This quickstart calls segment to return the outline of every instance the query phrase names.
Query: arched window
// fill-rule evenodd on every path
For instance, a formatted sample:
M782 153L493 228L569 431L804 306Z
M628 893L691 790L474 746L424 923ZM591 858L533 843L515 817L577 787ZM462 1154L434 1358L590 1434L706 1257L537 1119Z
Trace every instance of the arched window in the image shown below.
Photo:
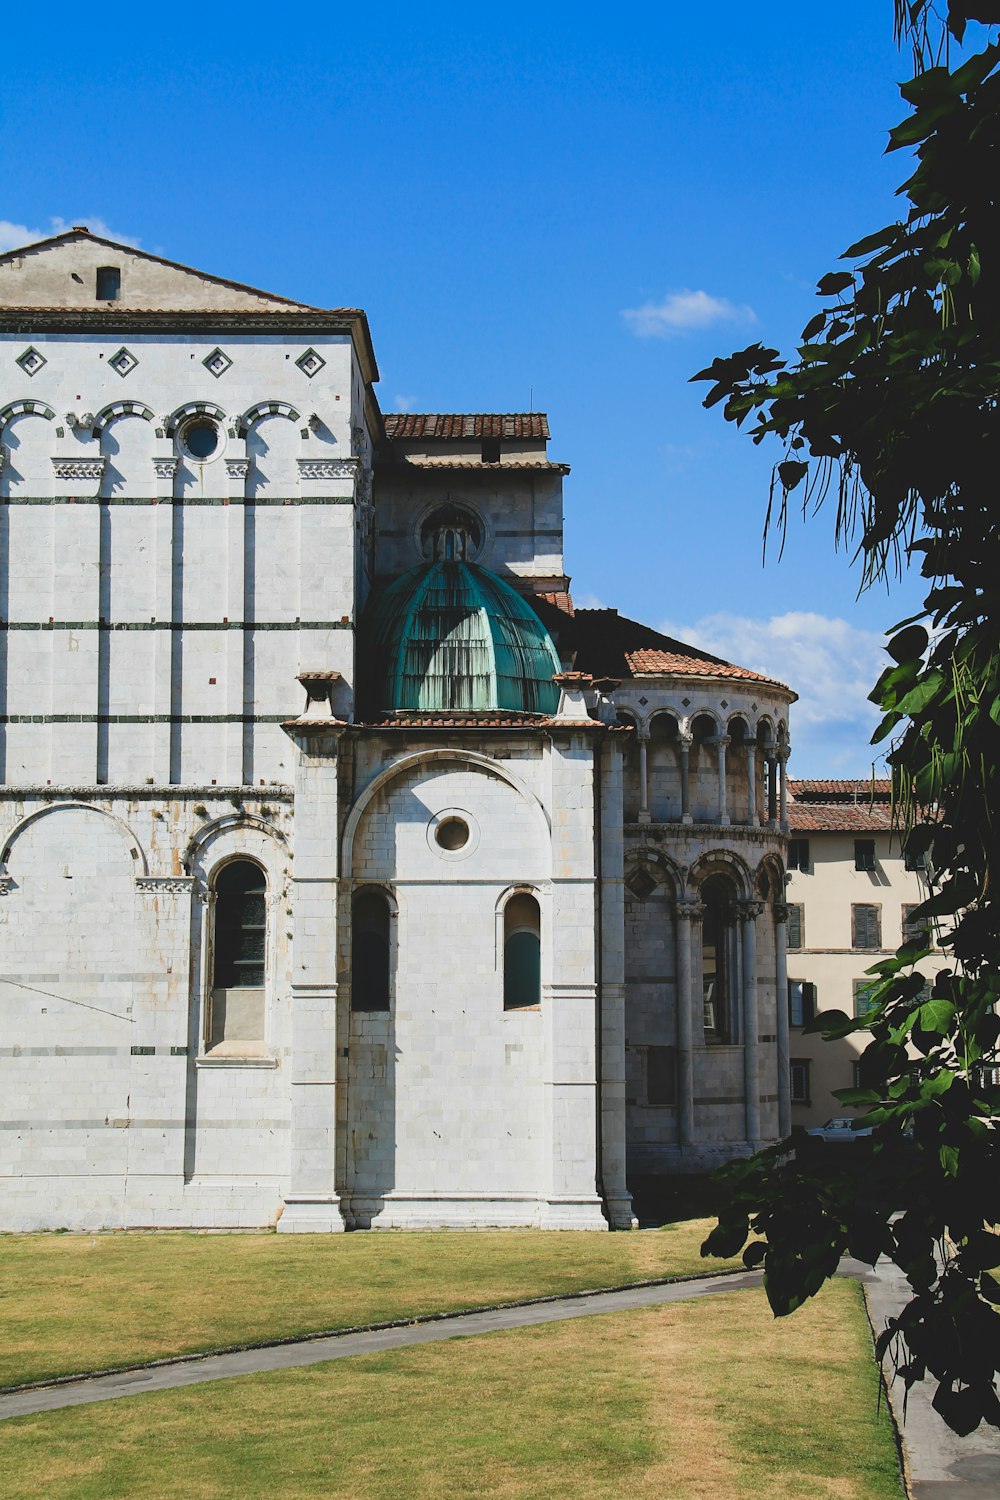
M734 1015L735 932L730 891L723 881L711 878L703 884L701 892L704 909L702 928L702 965L705 1038L707 1042L731 1042L735 1040Z
M541 980L540 949L540 910L537 900L529 894L518 894L511 897L504 909L504 1010L537 1006L540 1002Z
M352 964L351 1009L355 1011L387 1011L390 1007L390 916L388 900L380 891L361 891L355 896L352 907Z
M215 906L211 1003L207 1043L210 1049L226 1043L263 1042L266 950L266 877L261 867L250 860L235 860L225 865L214 881Z

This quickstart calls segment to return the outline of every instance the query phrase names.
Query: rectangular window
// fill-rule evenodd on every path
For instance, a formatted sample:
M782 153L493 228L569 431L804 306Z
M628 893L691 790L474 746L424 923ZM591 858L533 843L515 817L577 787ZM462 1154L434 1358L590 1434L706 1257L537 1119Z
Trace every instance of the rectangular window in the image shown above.
M671 1046L648 1046L646 1050L647 1103L653 1107L674 1107L677 1102L676 1077L676 1049Z
M792 949L801 949L804 945L804 905L792 903L788 905L787 932L787 948Z
M926 853L922 849L911 852L907 846L904 850L904 868L908 871L924 872L926 868Z
M911 920L911 913L917 910L917 904L902 904L902 936L904 941L919 940L927 946L932 946L932 942L929 922L925 919L915 921Z
M791 1103L807 1105L811 1102L810 1097L810 1060L798 1060L792 1059L790 1065Z
M96 285L95 294L96 300L106 301L120 300L121 272L118 267L98 267L96 271Z
M789 1020L792 1027L801 1027L810 1023L815 1016L815 1006L816 986L811 982L789 979L788 987Z
M858 839L854 840L855 867L856 871L867 872L873 872L876 868L875 843L874 839Z
M852 904L852 948L860 950L877 950L881 948L880 906L876 904Z
M872 1001L870 993L877 980L869 978L867 979L853 980L853 1011L855 1019L866 1019L877 1007Z
M788 845L787 866L788 870L796 870L802 872L809 872L809 840L804 838L791 838Z

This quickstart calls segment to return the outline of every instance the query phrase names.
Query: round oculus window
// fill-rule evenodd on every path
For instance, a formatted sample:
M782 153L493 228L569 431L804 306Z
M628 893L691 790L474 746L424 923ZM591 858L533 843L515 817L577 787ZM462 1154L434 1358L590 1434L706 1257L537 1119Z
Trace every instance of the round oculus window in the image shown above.
M439 846L446 851L453 852L463 849L468 842L470 834L468 823L456 816L448 816L436 825L434 832L434 836Z
M208 418L197 418L186 425L183 430L181 440L185 452L196 461L203 462L212 458L218 450L220 443L220 434L217 425Z

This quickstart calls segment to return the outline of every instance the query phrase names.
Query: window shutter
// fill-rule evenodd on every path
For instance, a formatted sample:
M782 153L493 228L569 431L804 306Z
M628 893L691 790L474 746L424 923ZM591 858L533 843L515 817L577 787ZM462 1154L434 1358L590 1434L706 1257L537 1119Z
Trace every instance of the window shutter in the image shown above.
M790 904L788 908L787 933L787 947L797 950L803 946L804 938L803 930L804 924L804 911L801 904Z
M852 908L852 946L857 949L877 950L880 946L880 934L879 907L875 905L855 904Z
M802 988L802 1003L803 1025L807 1025L814 1019L816 1012L816 987L814 983L804 982Z

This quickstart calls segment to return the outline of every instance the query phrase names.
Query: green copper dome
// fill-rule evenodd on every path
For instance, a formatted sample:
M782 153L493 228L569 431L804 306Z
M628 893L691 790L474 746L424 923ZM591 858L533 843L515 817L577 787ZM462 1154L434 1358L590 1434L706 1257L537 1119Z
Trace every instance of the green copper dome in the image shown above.
M520 712L555 713L559 692L551 677L562 669L553 642L538 616L510 584L488 570L466 560L438 560L417 566L390 585L366 612L364 634L370 710L470 711L503 709Z

